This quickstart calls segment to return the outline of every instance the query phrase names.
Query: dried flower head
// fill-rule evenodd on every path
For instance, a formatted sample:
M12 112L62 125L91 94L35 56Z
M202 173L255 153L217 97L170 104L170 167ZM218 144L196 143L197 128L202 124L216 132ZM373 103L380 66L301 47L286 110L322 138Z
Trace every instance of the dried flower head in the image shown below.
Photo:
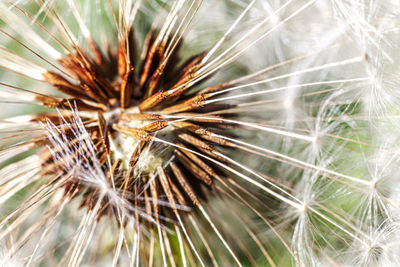
M5 204L0 218L0 237L7 247L0 252L0 263L5 265L132 266L248 266L320 266L393 264L400 261L398 254L399 246L393 236L399 235L398 198L394 197L400 181L390 176L397 173L398 153L389 143L399 139L392 117L398 110L397 93L390 89L396 85L396 58L391 45L398 35L395 9L399 5L388 1L305 0L297 1L184 1L117 1L37 0L33 1L0 2L0 66L4 71L1 84L3 104L10 107L9 113L0 123L1 135L0 203ZM24 115L17 115L11 108L32 105L41 107L25 109Z

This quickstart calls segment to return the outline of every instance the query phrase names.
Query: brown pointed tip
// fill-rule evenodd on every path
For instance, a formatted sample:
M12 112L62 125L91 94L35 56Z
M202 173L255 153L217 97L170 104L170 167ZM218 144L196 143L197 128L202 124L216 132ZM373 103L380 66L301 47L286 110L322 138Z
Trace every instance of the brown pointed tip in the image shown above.
M193 203L194 205L199 206L200 206L200 203L198 198L195 192L188 182L187 181L184 175L180 169L175 163L171 162L170 165L173 172L178 181L182 187Z
M135 128L131 128L121 125L117 124L113 124L112 128L117 131L121 133L136 139L139 140L149 142L153 141L153 136L152 136L144 130Z
M139 110L143 112L144 111L148 110L156 106L166 99L170 94L168 91L160 91L145 99L139 106Z
M140 129L147 131L145 132L154 132L162 129L168 126L169 125L168 121L163 121L159 120L161 121L156 121L146 125Z
M162 113L167 114L169 114L181 112L193 110L202 107L206 104L206 100L211 96L208 94L200 94L202 95L197 95L194 97L179 104L166 108L162 110Z
M125 51L124 42L120 42L119 44L118 51L118 56L117 60L118 66L118 75L121 77L123 77L128 69L127 66L126 52Z
M98 113L98 126L101 139L107 155L110 155L110 143L108 134L108 130L107 123L103 115L103 113L99 112Z
M122 109L124 109L128 106L133 92L134 82L134 70L133 66L129 66L129 69L123 76L120 88L121 95L120 93L120 105Z
M139 121L143 121L158 120L162 119L162 116L157 114L138 113L124 113L121 115L121 119L127 121L132 121L134 120Z

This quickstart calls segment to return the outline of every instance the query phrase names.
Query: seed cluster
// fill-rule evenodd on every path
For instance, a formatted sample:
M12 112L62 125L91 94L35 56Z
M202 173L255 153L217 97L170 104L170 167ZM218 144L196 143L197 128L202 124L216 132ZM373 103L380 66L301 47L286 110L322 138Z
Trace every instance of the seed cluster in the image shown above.
M44 96L36 97L46 106L59 109L64 117L75 108L84 114L78 114L96 149L96 158L85 157L87 166L93 165L93 160L100 163L109 182L117 193L136 207L146 207L147 216L158 217L161 213L168 218L179 212L176 205L188 207L199 205L200 198L204 197L203 189L212 187L213 179L220 179L215 161L226 162L217 152L215 145L234 146L233 144L216 136L213 131L232 126L221 122L222 116L210 115L204 118L205 102L210 97L209 93L224 89L224 85L195 92L189 92L206 52L192 57L179 65L179 49L175 49L166 54L166 47L170 46L170 38L160 42L156 40L157 30L148 32L139 61L136 55L136 43L133 29L130 29L126 39L121 39L116 53L111 50L105 56L94 41L90 39L91 55L77 47L75 53L59 61L68 77L52 72L45 73L46 81L70 97L61 100ZM65 194L71 197L83 194L82 205L92 209L99 198L99 190L73 176L65 185ZM47 167L57 153L57 161L52 162L56 169L62 170L64 160L60 160L64 152L53 150L45 161ZM105 197L98 215L115 214L115 208ZM71 140L69 146L75 146L80 137L74 134L73 126L69 129L64 126L63 131ZM158 199L166 197L170 204L159 208ZM40 118L49 117L57 127L61 125L54 122L58 115L42 114ZM222 107L209 103L206 111L217 110ZM139 66L135 66L134 62L139 62ZM63 175L71 175L65 171Z

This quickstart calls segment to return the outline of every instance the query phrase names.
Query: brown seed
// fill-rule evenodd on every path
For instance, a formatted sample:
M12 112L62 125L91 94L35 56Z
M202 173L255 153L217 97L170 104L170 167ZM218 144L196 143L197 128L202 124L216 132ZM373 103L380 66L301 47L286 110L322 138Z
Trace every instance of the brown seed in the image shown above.
M131 128L121 125L115 124L111 127L115 130L129 136L142 141L149 142L153 141L153 137L144 130L141 129Z
M164 109L161 111L165 114L169 114L181 112L186 111L188 111L199 108L205 105L205 101L211 96L208 94L203 94L201 95L197 95L188 100L187 100L183 102Z

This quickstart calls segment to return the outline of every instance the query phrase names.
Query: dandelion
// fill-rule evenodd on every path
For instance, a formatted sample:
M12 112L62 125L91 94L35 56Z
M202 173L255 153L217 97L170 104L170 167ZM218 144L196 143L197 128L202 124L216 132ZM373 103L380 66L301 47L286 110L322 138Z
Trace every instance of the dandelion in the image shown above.
M6 266L215 266L380 266L398 264L398 210L397 93L395 89L397 82L395 44L398 33L397 3L386 1L305 0L297 1L183 1L114 1L39 0L33 1L0 2L0 66L3 70L0 86L4 115L1 121L0 212L1 263Z

